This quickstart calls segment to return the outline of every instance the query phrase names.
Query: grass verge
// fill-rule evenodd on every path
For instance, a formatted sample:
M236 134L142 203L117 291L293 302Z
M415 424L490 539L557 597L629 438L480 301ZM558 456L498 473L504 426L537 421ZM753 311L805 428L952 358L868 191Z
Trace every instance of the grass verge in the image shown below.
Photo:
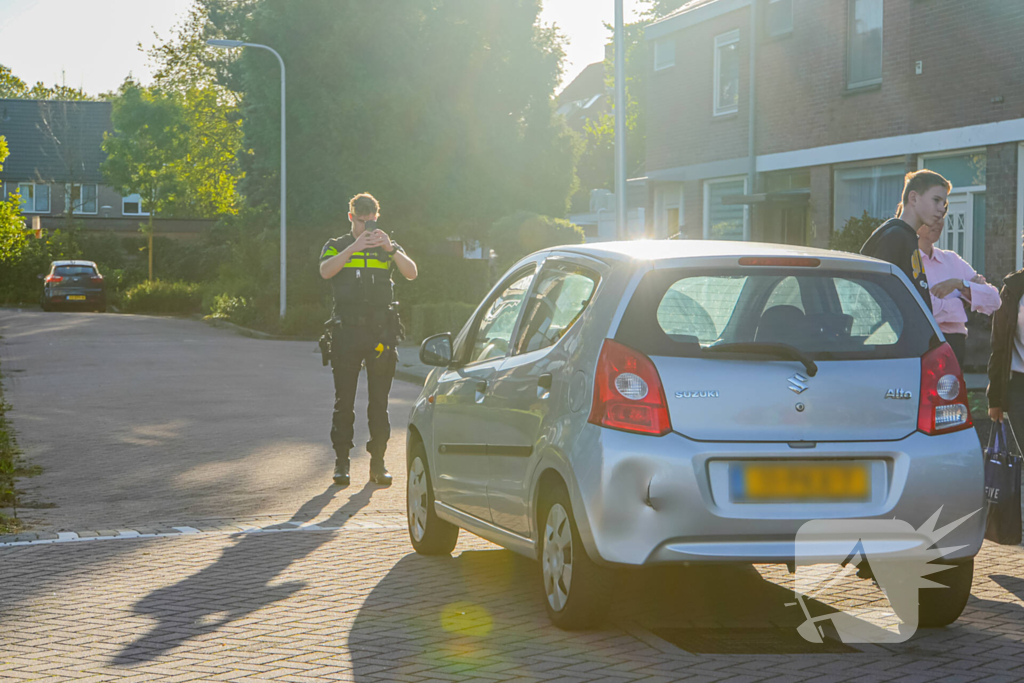
M5 534L17 532L23 527L23 523L18 517L18 492L16 486L16 481L19 476L25 476L31 474L25 466L18 449L13 429L7 417L7 412L11 406L4 400L2 384L0 384L0 508L9 508L14 513L11 515L0 512L0 534Z

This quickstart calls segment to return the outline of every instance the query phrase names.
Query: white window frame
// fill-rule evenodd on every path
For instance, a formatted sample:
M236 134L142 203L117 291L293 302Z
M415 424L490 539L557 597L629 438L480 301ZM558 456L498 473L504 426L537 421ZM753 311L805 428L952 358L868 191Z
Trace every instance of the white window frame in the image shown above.
M714 90L713 97L713 112L714 116L722 116L737 113L739 108L739 99L737 96L737 104L725 108L721 107L719 102L721 70L721 48L734 44L738 44L740 40L740 31L738 29L716 36L714 40L714 73L713 86Z
M711 228L710 219L710 187L715 184L730 183L741 181L743 182L743 192L745 196L748 192L747 186L748 176L734 176L732 177L718 178L711 180L705 180L703 184L703 214L702 218L703 226L703 239L710 239L710 232ZM743 207L743 241L751 241L750 218L750 205L746 203Z
M22 209L22 213L43 214L49 214L52 204L52 192L47 183L23 182L16 182L16 191L20 193L20 187L27 185L33 187L33 196L32 209ZM35 189L38 187L47 187L47 208L43 210L39 209L37 204L38 200L38 194Z
M969 155L983 153L987 154L987 148L982 147L950 151L945 151L937 153L931 153L918 156L917 166L918 170L926 169L928 160L950 157L964 156ZM973 193L986 191L986 185L980 185L960 187L954 185L953 190L953 194L958 194L964 192Z
M855 18L857 0L848 0L847 7L847 34L846 38L847 46L847 54L846 58L847 70L847 90L854 90L879 85L883 82L883 74L876 78L863 81L855 82L850 81L850 70L852 51L852 40L853 22ZM884 0L881 0L883 8L883 18L881 30L881 42L882 48L881 61L884 73Z
M838 174L842 170L901 164L905 164L906 158L898 155L893 157L885 157L868 160L839 164L833 164L831 169L832 195L832 218L833 230L838 230L835 226L838 199L835 190ZM895 205L892 212L895 213Z
M768 4L771 5L781 2L789 1L789 24L787 29L782 31L776 31L766 30L767 35L772 38L776 38L790 35L793 31L794 15L793 4L793 0L769 0ZM766 25L767 23L767 12L766 14Z
M654 71L661 71L669 68L675 66L675 47L676 49L675 37L670 37L654 41ZM667 53L671 53L669 58Z
M68 206L72 201L72 193L74 185L80 188L87 186L96 187L95 198L96 210L92 211L84 211L79 208L72 207L72 211L73 215L98 215L99 201L98 184L94 183L66 183L65 186L65 212ZM84 203L79 202L80 206ZM81 188L80 190L80 198L81 196Z
M149 212L142 210L142 201L141 196L137 193L130 195L122 198L122 216L149 216ZM137 201L139 208L139 212L135 213L129 213L125 211L124 204L130 201Z

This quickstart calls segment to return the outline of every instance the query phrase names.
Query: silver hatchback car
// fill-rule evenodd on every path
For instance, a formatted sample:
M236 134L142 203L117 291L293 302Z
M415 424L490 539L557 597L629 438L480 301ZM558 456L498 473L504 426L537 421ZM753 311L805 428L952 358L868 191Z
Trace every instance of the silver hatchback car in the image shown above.
M974 558L983 540L985 498L982 452L969 412L966 388L957 360L905 275L887 263L846 253L765 244L703 241L639 241L556 248L536 253L518 262L492 290L460 332L425 339L419 354L433 369L411 413L408 430L408 518L412 545L421 554L451 553L460 528L541 562L547 609L556 626L582 628L601 618L613 568L668 563L795 563L797 533L808 520L899 519L921 530L939 508L947 524L945 570L930 577L947 588L920 588L918 624L941 626L958 619L970 594Z

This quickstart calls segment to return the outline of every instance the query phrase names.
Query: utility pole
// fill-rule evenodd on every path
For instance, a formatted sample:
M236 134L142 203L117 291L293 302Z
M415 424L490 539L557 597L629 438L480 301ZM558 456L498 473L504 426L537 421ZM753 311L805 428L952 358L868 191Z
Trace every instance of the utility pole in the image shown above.
M626 184L626 141L625 110L626 106L625 81L624 14L623 0L615 0L614 61L615 75L614 79L615 95L615 184L616 206L616 233L618 239L623 239L628 234Z

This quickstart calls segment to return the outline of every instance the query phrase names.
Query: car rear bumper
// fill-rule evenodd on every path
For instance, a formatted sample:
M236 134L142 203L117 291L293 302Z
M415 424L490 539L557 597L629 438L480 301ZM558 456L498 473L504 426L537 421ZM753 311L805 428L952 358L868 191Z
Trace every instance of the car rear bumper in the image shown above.
M910 532L906 543L920 544L925 534L915 534L939 509L938 527L972 514L943 540L943 547L961 546L947 555L951 559L971 557L978 553L984 536L985 508L983 462L978 438L974 429L932 437L917 432L896 442L819 443L813 448L792 448L786 443L699 443L676 434L659 437L644 437L588 425L573 456L573 468L584 514L576 514L584 544L597 561L630 565L676 562L791 562L820 546L823 557L832 557L827 538L819 546L796 543L802 526L810 520L836 520L834 527L849 519L900 520ZM871 461L872 481L870 501L849 503L738 503L730 500L728 479L722 477L723 464L750 459L836 462Z

